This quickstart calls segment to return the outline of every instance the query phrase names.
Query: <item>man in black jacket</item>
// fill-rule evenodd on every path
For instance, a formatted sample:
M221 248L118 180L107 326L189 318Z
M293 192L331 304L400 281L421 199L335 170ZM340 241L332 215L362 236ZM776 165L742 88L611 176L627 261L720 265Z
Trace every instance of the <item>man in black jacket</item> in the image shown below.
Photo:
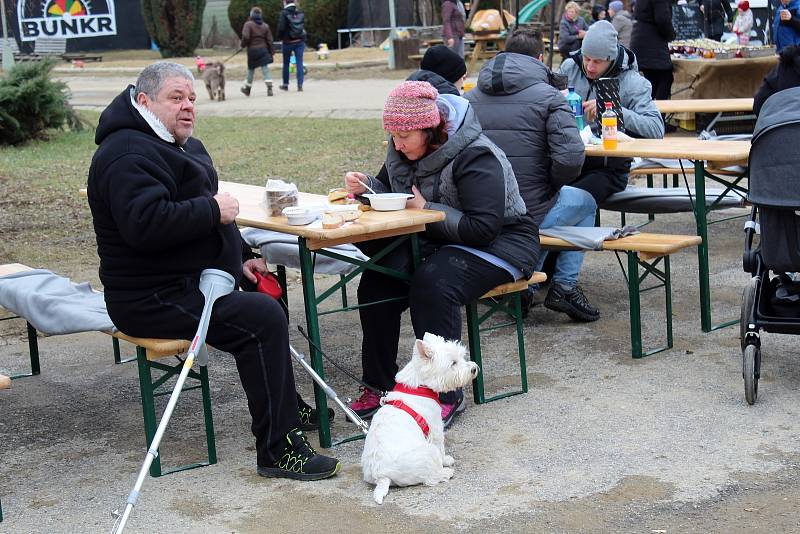
M542 64L543 43L539 31L518 28L507 40L505 50L481 69L476 88L465 94L475 110L487 136L504 151L513 167L527 210L540 229L556 226L594 226L596 203L588 192L567 185L579 176L584 160L584 146L577 129L575 116L556 85L566 83ZM588 302L577 283L584 253L577 251L567 251L559 253L545 305L549 308L564 313L577 320L592 321L599 317L599 311ZM541 271L544 260L543 254L536 269ZM526 304L530 302L532 294L527 293Z
M234 222L239 210L237 199L226 193L218 193L218 176L202 143L191 136L195 121L193 74L184 66L160 61L144 69L134 85L123 90L101 114L95 140L99 147L93 157L88 178L88 194L100 259L100 274L109 316L121 331L136 337L192 339L205 300L198 286L201 271L208 268L224 269L240 283L243 277L255 283L255 272L267 272L263 259L249 259L243 263L243 241ZM257 451L257 471L261 476L314 480L333 476L341 466L337 460L316 454L302 432L288 346L288 324L280 305L266 294L236 291L215 301L207 336L208 344L233 354L248 401Z

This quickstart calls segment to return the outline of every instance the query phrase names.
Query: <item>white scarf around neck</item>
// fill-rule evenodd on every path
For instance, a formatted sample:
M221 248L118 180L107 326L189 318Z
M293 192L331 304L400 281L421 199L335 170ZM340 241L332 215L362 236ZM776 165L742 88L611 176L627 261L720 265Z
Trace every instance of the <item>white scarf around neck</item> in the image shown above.
M148 124L156 135L163 140L170 143L175 143L175 137L168 131L166 127L155 114L145 107L137 103L135 97L135 88L130 89L131 102L134 107Z

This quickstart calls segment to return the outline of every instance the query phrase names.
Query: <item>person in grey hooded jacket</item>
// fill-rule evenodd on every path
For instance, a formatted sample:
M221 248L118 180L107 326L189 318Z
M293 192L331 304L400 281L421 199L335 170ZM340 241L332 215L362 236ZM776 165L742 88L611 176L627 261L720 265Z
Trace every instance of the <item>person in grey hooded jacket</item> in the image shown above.
M355 194L365 193L364 182L377 192L404 192L414 194L405 207L438 210L447 214L444 221L428 225L421 237L421 264L413 273L410 283L370 269L362 274L358 291L359 305L373 304L359 309L362 328L362 365L364 382L377 389L387 391L394 386L401 315L409 307L414 333L420 340L426 332L457 340L461 338L461 308L500 284L531 276L538 256L538 231L520 195L512 167L501 150L482 133L480 124L466 99L452 95L440 95L428 82L406 81L391 92L384 107L383 126L391 135L386 158L387 175L383 181L359 172L347 172L345 179L347 190ZM380 260L379 265L411 271L412 257L408 247L398 247ZM379 397L373 391L367 390L351 406L361 416L371 416L379 406ZM463 392L442 399L442 416L446 423L464 407ZM370 256L380 250L374 241L357 244ZM402 300L386 301L394 297Z
M596 204L590 193L567 185L579 176L584 160L584 146L577 129L575 117L558 86L566 84L563 77L550 71L542 62L543 45L541 32L523 27L514 31L506 42L505 51L484 65L479 75L477 87L465 94L475 110L486 135L503 150L511 163L527 208L539 228L556 226L594 227ZM580 320L596 320L599 316L597 309L590 305L576 284L583 259L581 251L565 251L560 253L556 262L549 294L560 291L564 298L558 300L561 306L555 309ZM531 287L523 302L526 312L532 301L535 288ZM542 271L545 251L536 266Z
M617 32L608 21L599 21L590 27L583 41L581 51L562 63L559 71L568 77L568 82L583 99L584 114L594 133L600 134L595 120L598 114L596 99L595 83L602 78L618 78L620 87L620 96L625 133L632 137L660 139L664 137L664 123L651 95L651 83L640 74L634 53L618 44ZM626 188L631 162L629 158L586 157L581 174L571 185L589 191L599 205L611 195Z

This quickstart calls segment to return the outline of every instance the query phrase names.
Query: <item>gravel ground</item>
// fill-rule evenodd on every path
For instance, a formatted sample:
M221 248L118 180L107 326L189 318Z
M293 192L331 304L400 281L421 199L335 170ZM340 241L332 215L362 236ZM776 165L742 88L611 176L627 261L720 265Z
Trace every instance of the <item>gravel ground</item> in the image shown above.
M798 523L798 388L797 343L789 336L763 335L764 361L759 402L751 407L744 403L736 327L702 334L699 325L695 253L688 251L673 256L675 349L638 361L630 359L626 287L611 253L589 253L581 279L588 295L603 311L597 323L577 324L543 308L535 308L526 322L529 393L467 410L446 434L447 446L457 460L455 479L436 487L392 489L384 507L375 505L359 471L360 441L338 446L329 451L343 461L344 469L335 479L314 483L267 480L255 476L246 404L231 357L214 352L210 369L220 464L147 481L130 526L130 532L259 532L286 529L311 531L337 524L342 532L379 530L392 523L399 531L624 532L796 531ZM43 375L18 381L0 396L3 480L0 490L6 516L1 532L96 532L110 527L110 511L122 503L143 457L144 447L135 364L113 365L109 337L89 333L41 339ZM740 270L740 221L712 226L713 287L717 320L735 316L745 276ZM167 465L200 459L204 449L197 393L184 395L161 448ZM510 387L516 382L514 334L501 330L484 338L485 372L490 391ZM326 316L322 324L326 352L354 371L359 368L357 315L352 313ZM23 369L27 350L20 324L1 323L0 369ZM661 299L651 294L643 301L649 341L658 342ZM654 229L665 232L690 232L692 219L685 214L659 218ZM291 324L303 324L300 285L291 280ZM332 385L343 395L355 395L356 385L329 368ZM343 438L354 429L337 413L333 434ZM412 337L407 321L402 331L401 360L410 352ZM299 389L310 398L311 382L298 368ZM292 342L305 347L295 331Z
M343 460L343 470L333 479L309 484L256 477L246 403L231 357L212 352L210 370L219 464L146 481L128 532L241 532L338 530L345 533L391 529L398 532L800 532L800 445L797 422L800 378L799 349L794 337L763 334L763 368L758 402L752 408L744 402L738 332L735 326L705 334L700 331L696 254L692 249L672 256L675 348L641 360L630 359L627 290L613 253L588 253L581 280L589 299L601 308L601 320L590 324L575 323L544 308L535 308L526 322L529 393L481 406L471 405L446 433L446 445L457 461L455 478L439 487L393 488L383 506L375 505L359 471L361 442L346 443L327 451ZM113 365L110 338L98 333L40 338L43 375L15 381L12 389L0 392L0 490L5 516L0 532L101 532L111 528L111 511L123 504L145 452L135 364ZM236 86L229 82L229 102L211 103L200 93L200 114L315 113L325 117L338 110L340 95L348 95L348 115L363 116L379 112L393 79L308 83L305 94L283 93L272 99L236 97ZM741 291L748 277L741 271L742 223L739 219L710 227L714 321L738 317ZM183 395L161 447L166 465L196 461L204 454L198 393ZM516 338L510 330L501 330L484 337L484 371L489 392L516 384ZM357 314L326 315L321 323L324 348L336 360L358 373L360 364ZM28 357L21 322L0 322L0 373L23 369ZM69 79L76 105L99 107L116 94L128 79L101 78L90 84ZM642 298L646 345L657 345L662 334L663 300L653 291ZM667 233L695 233L691 215L661 216L648 230ZM300 285L291 279L291 325L304 324ZM331 385L343 396L356 395L357 386L328 365ZM401 334L401 361L409 356L413 339L407 320ZM355 432L339 413L332 429L340 439ZM296 373L299 390L310 399L311 382L300 368ZM292 332L292 343L305 348L298 333ZM87 273L97 261L87 257ZM618 220L606 214L606 224ZM321 288L331 279L319 278Z

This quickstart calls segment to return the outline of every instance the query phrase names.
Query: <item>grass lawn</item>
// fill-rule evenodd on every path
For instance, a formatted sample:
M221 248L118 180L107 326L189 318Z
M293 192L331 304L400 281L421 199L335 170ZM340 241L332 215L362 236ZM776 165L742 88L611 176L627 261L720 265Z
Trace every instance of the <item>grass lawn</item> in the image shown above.
M86 178L94 149L94 129L82 132L54 132L49 140L35 142L19 147L0 147L0 263L18 262L50 269L78 280L88 280L97 284L97 259L90 212L85 199L77 191L86 185ZM194 134L205 143L214 160L221 180L263 185L268 177L282 177L294 182L304 191L323 193L332 187L340 185L347 170L361 170L376 174L385 153L380 121L319 119L237 118L200 117ZM85 118L95 125L99 114L86 113Z

